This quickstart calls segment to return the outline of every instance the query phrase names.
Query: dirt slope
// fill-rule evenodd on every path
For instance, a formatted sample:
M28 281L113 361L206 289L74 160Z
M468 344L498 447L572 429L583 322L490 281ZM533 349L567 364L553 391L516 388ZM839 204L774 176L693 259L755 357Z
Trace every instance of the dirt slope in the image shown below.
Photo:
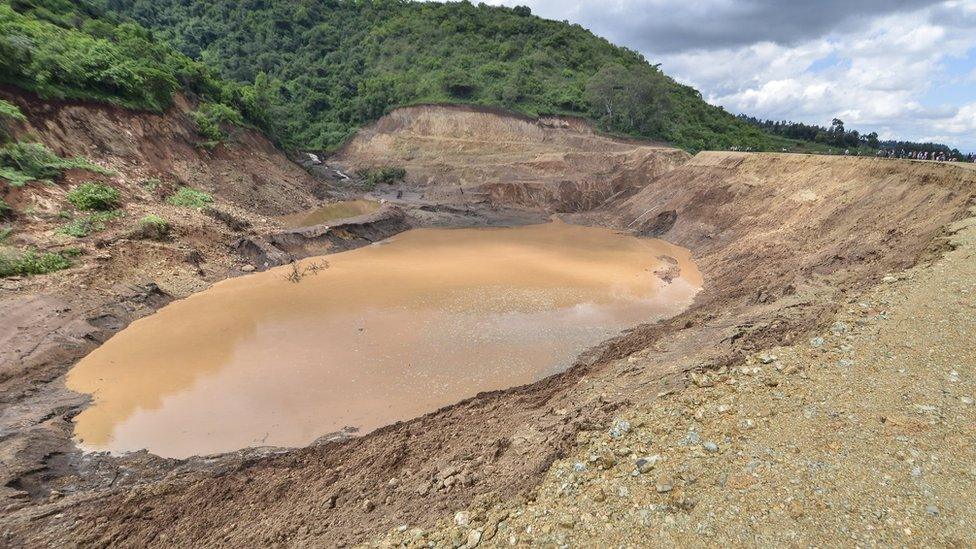
M682 152L612 141L566 122L567 128L464 109L420 108L390 116L349 144L339 161L406 165L412 186L425 190L424 204L470 212L514 203L552 210L598 209L569 216L575 222L598 223L658 236L691 249L707 282L693 308L676 318L653 326L641 326L586 353L570 371L532 385L486 394L354 440L323 440L307 448L279 452L255 451L165 464L144 455L121 460L83 458L66 453L56 459L75 459L71 475L47 479L45 474L19 475L7 488L31 491L32 499L9 505L0 523L4 542L13 546L53 545L276 546L342 545L364 541L404 524L426 529L479 501L482 508L519 510L542 480L561 473L550 465L585 451L590 441L600 441L616 416L635 417L656 408L660 394L697 395L683 391L689 371L705 386L701 371L719 380L773 346L801 344L822 333L847 306L851 295L878 284L886 274L938 256L946 248L944 226L965 217L976 196L976 172L956 166L870 159L704 153L681 165ZM415 541L463 542L487 521L475 515L468 527L438 531ZM54 438L70 417L70 407L49 413L28 430ZM136 313L151 308L155 293L145 287L140 296L119 302ZM128 321L121 316L86 344L88 349ZM18 292L17 299L45 299L46 291ZM50 369L48 384L57 384L67 358L61 357L62 370ZM557 191L563 177L573 181L569 196ZM534 164L548 154L557 159L550 168ZM713 478L719 471L706 463L701 478ZM685 411L664 407L661 414L685 417ZM4 433L23 432L11 419ZM38 319L31 330L43 334L45 321ZM156 276L155 266L145 257L140 263ZM587 200L566 199L585 188ZM681 490L692 476L680 476ZM12 398L20 406L29 396ZM499 183L509 190L491 191Z
M464 203L483 202L491 205L524 206L562 212L590 210L617 194L641 187L648 179L673 168L688 158L687 153L670 147L617 140L598 134L585 121L562 118L531 119L513 116L494 110L463 107L419 106L397 110L361 131L337 155L336 160L350 170L397 165L406 169L410 186L422 192L425 198L441 203Z
M243 236L274 230L266 214L292 211L314 205L327 186L290 161L260 134L238 129L230 141L211 150L199 147L200 139L186 113L193 107L181 97L174 108L162 115L138 113L114 107L78 102L47 102L5 88L0 96L17 104L28 119L12 128L17 139L41 142L63 156L82 156L115 172L108 176L74 169L52 184L37 182L16 188L0 182L0 195L17 210L13 218L2 223L13 231L2 244L18 248L33 247L43 251L76 248L82 251L73 268L46 276L0 280L0 491L0 508L33 494L47 494L47 489L36 490L46 477L76 467L67 463L76 453L70 440L70 418L87 400L64 389L61 376L76 361L135 318L152 312L175 297L184 297L230 275L238 274L245 260L233 253L233 246ZM121 192L121 216L108 222L105 230L80 239L57 233L67 222L61 214L72 210L65 197L72 186L91 179L104 182ZM163 199L181 185L214 193L215 203L204 211L170 205ZM171 235L160 242L131 236L139 219L148 214L159 215L171 224Z
M976 455L976 355L971 342L976 329L976 216L952 227L952 250L934 264L913 268L864 293L849 295L827 328L808 340L752 356L740 368L687 377L688 388L620 410L608 429L585 433L567 458L555 462L529 501L483 502L443 517L434 530L397 529L376 542L393 546L433 541L440 546L476 538L485 547L519 546L841 546L973 547L976 543L976 512L971 503L976 481L972 468Z

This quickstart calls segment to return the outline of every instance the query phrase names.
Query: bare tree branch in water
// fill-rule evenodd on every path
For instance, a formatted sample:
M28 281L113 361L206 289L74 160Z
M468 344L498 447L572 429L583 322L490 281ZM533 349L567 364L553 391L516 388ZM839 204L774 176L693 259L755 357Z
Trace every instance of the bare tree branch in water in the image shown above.
M297 260L290 262L291 270L287 276L285 277L288 281L296 284L301 282L305 276L316 275L322 270L329 268L329 262L323 259L319 261L310 263L302 267Z

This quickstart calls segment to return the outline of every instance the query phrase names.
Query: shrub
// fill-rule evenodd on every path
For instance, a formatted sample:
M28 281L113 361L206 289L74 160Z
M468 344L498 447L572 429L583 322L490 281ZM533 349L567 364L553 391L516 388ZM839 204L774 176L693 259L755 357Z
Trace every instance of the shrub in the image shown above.
M208 193L188 187L182 187L167 199L168 203L175 206L179 206L197 208L201 208L205 207L213 202L213 197Z
M80 157L72 158L61 158L41 143L15 142L0 148L0 177L10 182L11 186L22 186L28 182L37 180L41 181L50 180L59 176L67 169L83 169L96 173L108 175L113 173Z
M33 249L29 249L19 254L6 252L0 252L0 278L15 276L27 276L48 273L69 268L72 264L70 257L77 254L78 250L67 250L60 252L39 253Z
M400 167L381 167L383 168L365 169L358 170L357 173L363 180L365 186L370 189L374 188L377 184L391 184L404 179L406 175L405 169Z
M9 121L24 121L25 118L17 106L7 101L0 99L0 142L6 142L10 137L10 131L8 125Z
M154 214L150 214L140 219L136 228L133 232L132 237L134 238L154 240L164 240L169 236L171 228L170 224L164 219Z
M114 209L118 204L120 196L119 191L104 184L93 182L88 182L80 185L71 190L67 196L68 201L77 208L81 210L91 210L104 211Z
M0 198L0 219L7 217L13 214L14 210L3 198Z
M99 212L80 218L73 220L57 231L61 234L81 238L100 231L105 230L107 222L120 216L122 212L114 211L108 212Z
M228 136L222 126L225 124L243 125L243 120L241 114L236 110L221 103L205 103L200 106L199 110L189 113L197 125L198 132L203 136L215 143L224 141Z
M0 229L0 243L1 243L7 240L13 232L13 228L5 227Z

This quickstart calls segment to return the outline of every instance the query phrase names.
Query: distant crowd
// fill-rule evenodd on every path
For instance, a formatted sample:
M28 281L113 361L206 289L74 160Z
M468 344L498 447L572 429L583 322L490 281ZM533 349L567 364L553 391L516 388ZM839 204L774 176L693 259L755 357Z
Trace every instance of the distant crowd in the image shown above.
M920 160L927 160L941 162L976 162L976 154L972 154L957 156L941 151L917 151L901 149L878 149L876 156L883 158L890 158Z
M921 151L890 148L892 149L878 149L876 155L879 158L908 159L915 160L924 160L940 162L959 162L976 163L976 153L964 154L957 155L940 151ZM754 148L750 147L729 146L729 151L737 151L752 152ZM849 156L851 155L858 156L862 155L862 150L856 150L844 149L843 154ZM840 150L829 149L827 154L840 154ZM788 148L783 148L782 152L790 152Z

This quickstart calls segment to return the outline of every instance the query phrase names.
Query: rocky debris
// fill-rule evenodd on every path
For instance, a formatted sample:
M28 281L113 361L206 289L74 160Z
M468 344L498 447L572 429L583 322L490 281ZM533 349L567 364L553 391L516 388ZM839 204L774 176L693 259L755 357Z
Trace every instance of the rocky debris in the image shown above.
M968 503L976 486L976 477L968 473L976 453L966 433L976 421L973 393L976 356L970 337L976 327L976 267L959 248L939 264L948 266L912 280L925 282L906 288L882 285L866 295L851 297L853 307L839 312L824 334L746 357L745 364L718 375L713 371L691 371L685 390L659 392L656 399L624 409L606 432L579 435L577 447L554 465L532 499L499 502L496 508L506 510L508 535L499 538L499 545L513 543L531 546L719 546L756 545L825 546L850 543L865 546L976 545L976 511ZM966 240L976 251L976 229Z

